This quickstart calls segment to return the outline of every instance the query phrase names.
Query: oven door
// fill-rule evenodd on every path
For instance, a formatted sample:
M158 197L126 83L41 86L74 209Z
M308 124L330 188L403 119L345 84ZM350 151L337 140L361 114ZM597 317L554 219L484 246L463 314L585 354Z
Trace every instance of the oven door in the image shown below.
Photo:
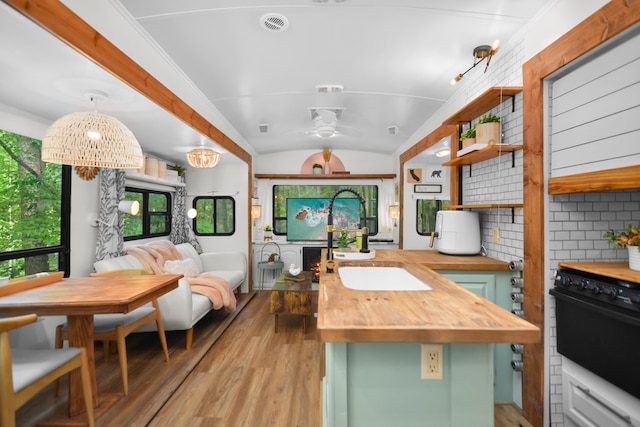
M561 288L554 288L549 291L555 297L557 346L559 353L637 398L640 398L640 369L638 369L638 359L640 355L640 313L618 308L596 300L587 300L567 293Z

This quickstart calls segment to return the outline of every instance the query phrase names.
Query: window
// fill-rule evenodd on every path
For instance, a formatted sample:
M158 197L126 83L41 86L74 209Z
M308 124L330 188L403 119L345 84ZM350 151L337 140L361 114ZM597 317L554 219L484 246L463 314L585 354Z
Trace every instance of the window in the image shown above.
M40 158L41 141L6 131L0 129L0 277L16 277L48 271L65 271L67 277L70 270L69 262L70 222L71 167L42 162Z
M374 185L334 186L335 185L273 185L273 224L274 234L279 235L287 235L287 220L286 216L287 204L287 198L331 198L338 191L345 188L348 188L357 192L364 198L367 216L366 223L368 230L370 236L378 233L378 187ZM349 192L345 192L338 197L352 198L357 197Z
M431 235L431 233L435 231L436 212L450 205L450 201L419 199L416 204L416 230L419 235Z
M140 212L137 216L127 215L124 216L124 240L130 240L169 235L171 230L171 194L167 192L162 192L126 187L125 192L125 200L137 200L140 204Z
M222 196L214 197L206 196L204 197L196 197L193 203L193 207L197 210L198 214L194 221L194 231L196 235L219 236L226 236L235 234L235 201L232 197L226 196Z

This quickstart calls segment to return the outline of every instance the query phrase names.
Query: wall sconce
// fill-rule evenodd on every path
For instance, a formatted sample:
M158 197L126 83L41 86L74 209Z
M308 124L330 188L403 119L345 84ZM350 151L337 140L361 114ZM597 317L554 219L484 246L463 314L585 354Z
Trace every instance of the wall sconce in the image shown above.
M476 47L473 51L474 61L472 65L465 71L455 76L451 81L451 85L455 85L457 83L472 69L479 65L482 61L486 59L485 74L488 67L491 59L494 54L498 51L499 45L499 41L495 40L491 45L483 45Z
M400 216L399 205L395 204L391 204L393 205L389 205L389 215L394 221L393 226L397 228L397 220Z
M129 200L121 200L118 205L118 211L126 213L134 216L138 214L140 207L140 203L136 200L131 201ZM108 223L99 219L93 214L89 217L89 222L92 227L97 227L101 223L109 227L112 227L118 215L118 212L116 212L113 217L111 221Z
M261 216L261 205L252 205L251 208L251 217L253 220L253 224L255 227L256 223L256 220L260 218Z
M190 208L187 212L187 217L190 219L194 219L197 217L198 213L198 211L194 208Z

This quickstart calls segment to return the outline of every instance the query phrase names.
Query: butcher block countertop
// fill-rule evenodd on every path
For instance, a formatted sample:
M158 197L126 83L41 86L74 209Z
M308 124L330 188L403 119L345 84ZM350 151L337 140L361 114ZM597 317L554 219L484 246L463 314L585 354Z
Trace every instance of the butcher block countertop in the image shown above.
M433 270L492 271L508 270L508 263L481 256L451 256L424 250L377 250L375 259L362 261L335 261L335 273L326 273L326 250L323 249L318 306L318 331L322 342L437 342L496 343L501 342L534 343L540 340L539 328L493 303L479 296L437 273ZM339 266L376 266L401 266L434 289L427 291L365 291L348 289L342 285L339 274Z

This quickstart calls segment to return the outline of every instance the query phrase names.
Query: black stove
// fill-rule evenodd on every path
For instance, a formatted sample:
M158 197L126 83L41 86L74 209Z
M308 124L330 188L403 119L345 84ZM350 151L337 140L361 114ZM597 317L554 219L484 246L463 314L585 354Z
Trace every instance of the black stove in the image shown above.
M635 360L640 353L640 284L571 269L561 269L556 272L554 287L549 291L555 298L557 351L561 354L635 397L640 399L640 372L630 360Z
M559 269L556 273L554 286L556 291L591 301L597 301L601 304L609 305L631 311L640 312L640 283L628 282L609 277L589 273L571 269Z

